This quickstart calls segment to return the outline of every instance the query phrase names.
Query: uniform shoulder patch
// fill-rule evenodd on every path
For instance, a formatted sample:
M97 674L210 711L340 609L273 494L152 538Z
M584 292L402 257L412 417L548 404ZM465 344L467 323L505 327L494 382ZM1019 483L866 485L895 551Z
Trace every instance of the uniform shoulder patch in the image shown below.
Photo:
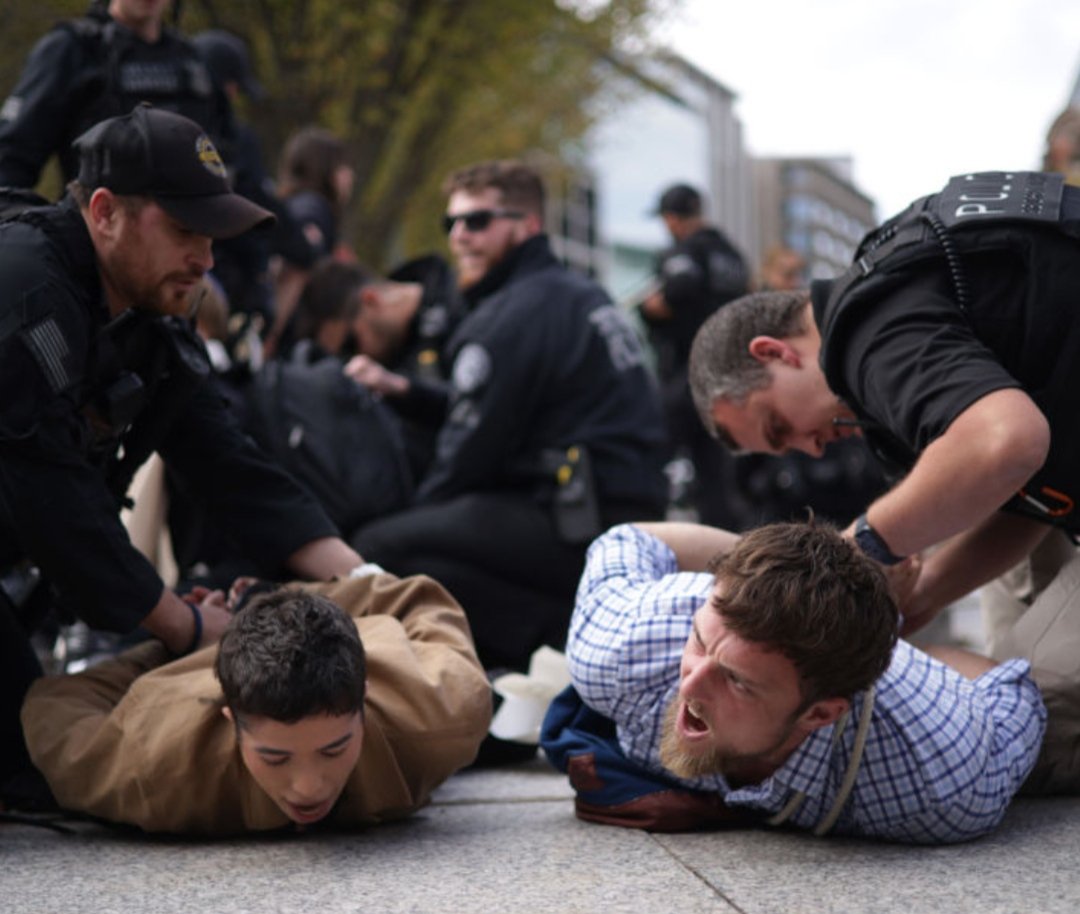
M60 393L72 383L67 367L70 348L56 320L52 316L48 316L23 329L22 334L25 341L54 393Z
M491 376L492 368L492 361L490 355L484 346L478 343L470 343L463 347L455 359L452 372L452 380L455 388L463 394L470 394L480 389Z
M662 273L664 277L670 277L689 275L701 275L701 268L690 254L683 252L678 252L664 259L662 266Z
M12 95L7 98L0 109L0 122L16 121L22 111L23 103L22 97Z
M640 342L633 328L626 317L617 306L608 304L597 308L589 314L589 320L601 337L606 345L611 362L617 372L621 373L638 367L644 364L644 357Z

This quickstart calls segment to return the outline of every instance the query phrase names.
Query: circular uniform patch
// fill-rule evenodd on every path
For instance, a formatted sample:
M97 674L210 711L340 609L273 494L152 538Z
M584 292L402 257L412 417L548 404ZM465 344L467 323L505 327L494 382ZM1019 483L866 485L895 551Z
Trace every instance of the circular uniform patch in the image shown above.
M218 152L207 135L201 134L196 140L196 149L198 158L203 167L216 177L225 178L227 173L225 166Z
M460 352L455 360L452 373L454 386L463 393L472 393L484 385L490 376L492 368L490 355L482 345L473 343L465 346Z

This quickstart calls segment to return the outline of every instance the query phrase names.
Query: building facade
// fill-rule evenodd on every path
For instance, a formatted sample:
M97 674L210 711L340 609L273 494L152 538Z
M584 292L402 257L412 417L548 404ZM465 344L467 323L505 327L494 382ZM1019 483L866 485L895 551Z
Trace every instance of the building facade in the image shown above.
M548 226L556 250L568 264L597 277L620 303L632 308L651 288L656 255L671 242L655 210L661 190L674 183L689 183L704 193L706 220L721 227L755 270L767 250L777 244L793 248L807 260L807 278L827 278L845 270L862 235L876 224L873 201L854 185L849 158L752 158L747 149L733 91L681 57L669 53L632 64L644 77L636 80L613 68L606 97L600 100L594 126L578 150L565 151L561 178L552 182Z
M782 245L798 252L806 260L808 279L829 278L843 272L851 262L856 247L864 234L876 225L873 201L852 184L850 158L762 158L754 161L753 179L758 219L754 251L758 257L772 246Z
M672 183L689 183L703 192L706 219L720 226L734 243L749 256L755 233L750 159L745 149L742 126L735 112L736 96L728 88L677 55L664 55L633 64L644 72L645 80L637 82L613 73L610 91L582 150L585 164L595 183L595 204L601 242L605 252L599 277L617 300L630 307L641 299L651 284L656 253L671 243L665 228L655 211L660 192Z

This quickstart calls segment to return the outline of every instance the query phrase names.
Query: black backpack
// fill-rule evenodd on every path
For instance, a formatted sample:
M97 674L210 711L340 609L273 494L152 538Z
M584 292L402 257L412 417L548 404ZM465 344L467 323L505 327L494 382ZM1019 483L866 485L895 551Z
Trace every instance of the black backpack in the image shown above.
M406 506L415 489L406 456L403 436L396 415L366 388L344 375L340 361L331 357L308 363L300 346L293 359L269 361L254 377L247 393L247 429L257 442L318 500L345 536L366 522Z

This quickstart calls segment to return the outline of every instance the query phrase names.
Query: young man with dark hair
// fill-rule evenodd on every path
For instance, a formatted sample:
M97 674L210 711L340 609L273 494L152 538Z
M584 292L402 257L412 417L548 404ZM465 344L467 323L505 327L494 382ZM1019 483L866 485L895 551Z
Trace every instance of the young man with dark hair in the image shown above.
M351 326L357 353L345 365L346 374L382 399L401 417L406 449L414 480L421 480L434 458L435 442L439 427L446 418L449 402L447 344L464 315L464 308L451 267L441 256L430 254L411 259L395 267L385 278L374 278L361 288L358 312Z
M487 680L477 661L462 610L437 583L423 578L400 580L365 566L372 574L331 584L288 587L251 599L234 615L218 646L172 663L158 644L146 644L79 674L41 679L32 688L21 715L33 762L46 778L61 807L154 831L211 836L326 823L338 827L357 827L407 815L425 803L436 785L472 760L489 723L492 702ZM202 604L225 601L220 591L202 595Z
M234 725L239 754L250 776L290 819L302 825L320 821L332 811L361 753L364 739L365 652L354 623L339 606L319 594L280 590L257 599L253 607L240 611L222 636L214 669L222 688L224 717Z
M257 612L246 608L235 614L222 637L213 669L222 687L226 716L242 729L248 727L255 716L291 723L313 714L348 717L362 712L365 689L366 667L364 650L354 625L340 607L318 593L289 589L279 589L256 598Z
M818 524L779 524L759 528L741 537L690 523L626 524L607 532L592 546L571 625L567 653L574 690L555 700L541 742L586 798L604 779L596 760L572 749L584 706L614 730L607 749L652 789L622 805L586 815L625 825L647 813L660 828L673 814L684 829L726 818L919 843L942 843L971 839L994 828L1037 759L1046 713L1025 660L999 664L966 651L938 649L943 663L897 639L898 612L882 570L839 533Z
M351 345L353 326L359 312L361 289L375 278L359 264L342 262L329 258L325 258L315 266L301 291L291 325L277 352L277 358L295 359L294 347L301 345L300 358L306 362L313 362L328 356L344 356Z

